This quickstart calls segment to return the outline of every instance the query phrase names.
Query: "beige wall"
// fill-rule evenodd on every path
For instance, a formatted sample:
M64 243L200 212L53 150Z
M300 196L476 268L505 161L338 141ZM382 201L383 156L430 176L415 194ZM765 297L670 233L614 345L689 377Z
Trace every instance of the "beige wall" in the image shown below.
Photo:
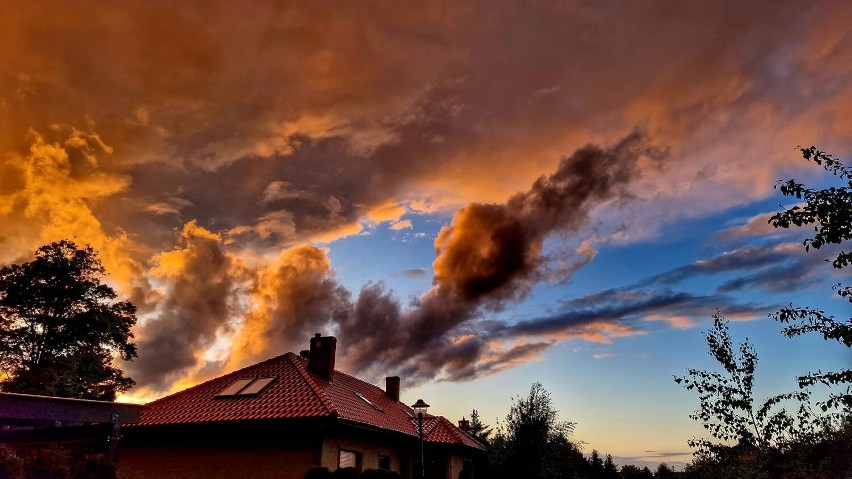
M466 458L458 456L449 456L447 463L447 479L457 479L460 473L464 467L464 463Z
M258 448L247 449L223 448L197 448L135 447L122 448L117 466L119 479L226 479L237 478L244 479L265 478L288 479L302 479L304 472L315 463L316 453L309 449Z
M321 466L326 467L332 471L336 470L338 466L339 456L339 450L346 450L360 452L362 457L362 470L367 469L375 469L379 467L379 455L385 455L390 457L390 470L398 472L402 472L401 463L401 458L398 449L386 444L378 444L371 442L361 441L356 439L336 437L328 437L323 442L321 457Z

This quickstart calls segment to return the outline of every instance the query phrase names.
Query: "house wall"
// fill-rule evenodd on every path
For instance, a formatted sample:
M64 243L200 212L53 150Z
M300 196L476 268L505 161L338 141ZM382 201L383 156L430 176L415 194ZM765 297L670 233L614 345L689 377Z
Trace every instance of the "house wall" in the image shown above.
M200 479L253 478L301 479L308 468L315 465L318 451L310 449L273 448L218 448L204 447L194 448L184 447L180 448L157 446L155 447L144 447L122 448L117 466L118 477L122 479Z
M465 462L471 460L468 458L456 455L449 455L447 462L447 479L457 479L460 473L464 468Z
M324 439L322 448L320 465L332 471L337 470L339 463L339 454L341 450L355 451L361 454L361 470L379 468L379 458L382 454L390 458L390 470L404 475L408 468L403 466L404 451L400 451L400 445L386 442L367 441L352 437L340 436L332 436Z

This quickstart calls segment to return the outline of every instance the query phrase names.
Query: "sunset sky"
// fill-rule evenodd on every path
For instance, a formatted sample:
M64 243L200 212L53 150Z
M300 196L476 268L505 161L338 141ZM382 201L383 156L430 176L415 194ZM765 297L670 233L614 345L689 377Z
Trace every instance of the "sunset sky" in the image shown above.
M750 337L761 359L757 382L760 396L794 390L796 374L850 364L849 350L816 337L785 338L768 314L783 304L812 305L848 318L849 309L830 290L843 277L823 261L833 250L805 253L801 244L809 230L775 231L766 218L792 202L773 189L776 180L792 178L824 186L831 178L803 160L794 147L811 144L852 162L852 1L732 1L246 2L11 2L0 9L0 263L24 262L39 245L67 237L96 248L118 292L139 307L138 360L121 365L138 384L124 400L147 401L263 359L304 348L315 331L338 337L338 369L380 384L384 375L401 375L404 401L426 400L434 412L456 421L475 407L492 426L536 380L545 385L563 419L578 422L574 437L623 463L689 461L688 439L704 430L688 418L699 400L671 380L689 367L713 367L701 335L717 308L731 320L735 338Z

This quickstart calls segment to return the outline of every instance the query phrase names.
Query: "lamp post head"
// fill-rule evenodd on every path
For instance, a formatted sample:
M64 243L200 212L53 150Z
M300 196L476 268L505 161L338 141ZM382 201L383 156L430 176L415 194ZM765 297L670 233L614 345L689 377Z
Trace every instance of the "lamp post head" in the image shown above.
M425 413L426 411L430 406L421 399L418 399L416 403L412 405L411 406L415 412L419 415Z

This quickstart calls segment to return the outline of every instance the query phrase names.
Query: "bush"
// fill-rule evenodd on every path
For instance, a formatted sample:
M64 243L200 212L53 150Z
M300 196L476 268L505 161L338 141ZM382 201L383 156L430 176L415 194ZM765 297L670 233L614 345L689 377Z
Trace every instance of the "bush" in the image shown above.
M24 479L24 461L11 449L3 445L0 445L0 479Z
M303 475L303 479L331 479L333 476L329 469L325 467L314 466L308 469Z
M70 458L67 452L57 446L51 446L34 449L30 455L26 460L25 471L25 475L26 479L71 479L70 462Z

